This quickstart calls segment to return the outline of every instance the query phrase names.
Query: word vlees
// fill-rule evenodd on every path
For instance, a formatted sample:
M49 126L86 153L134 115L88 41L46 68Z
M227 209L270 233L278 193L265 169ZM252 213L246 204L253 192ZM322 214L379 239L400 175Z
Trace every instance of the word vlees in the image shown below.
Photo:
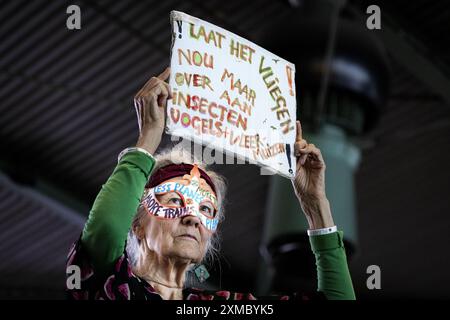
M271 67L267 66L263 67L264 63L264 58L265 57L261 56L259 71L272 99L275 101L276 105L270 109L273 111L276 111L277 118L280 122L280 126L282 129L283 134L287 134L289 131L294 130L290 116L289 111L286 104L286 99L282 95L280 88L278 85L279 80L275 77L274 79L274 73Z

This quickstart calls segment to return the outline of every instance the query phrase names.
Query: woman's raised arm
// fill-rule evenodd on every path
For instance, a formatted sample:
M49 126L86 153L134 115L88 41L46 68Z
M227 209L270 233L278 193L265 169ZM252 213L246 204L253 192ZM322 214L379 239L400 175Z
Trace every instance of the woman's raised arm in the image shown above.
M138 119L139 131L139 136L136 147L146 152L135 151L126 153L121 159L110 177L102 187L94 202L87 221L82 232L81 241L90 256L94 266L99 272L106 272L122 254L129 229L133 218L137 211L145 186L156 161L151 156L159 146L164 129L167 99L171 99L171 90L166 81L170 74L169 67L157 77L152 77L135 96L134 102Z
M348 267L343 240L343 231L338 231L327 233L327 230L333 231L334 223L331 212L330 205L325 192L325 162L319 149L313 144L309 144L303 139L301 124L297 120L297 131L296 142L294 148L297 159L297 170L295 178L292 181L295 193L299 201L308 222L310 230L316 230L317 235L310 235L310 244L316 259L318 283L318 290L324 293L328 299L355 299L355 295ZM324 229L326 234L320 234L322 231L317 232L318 229Z

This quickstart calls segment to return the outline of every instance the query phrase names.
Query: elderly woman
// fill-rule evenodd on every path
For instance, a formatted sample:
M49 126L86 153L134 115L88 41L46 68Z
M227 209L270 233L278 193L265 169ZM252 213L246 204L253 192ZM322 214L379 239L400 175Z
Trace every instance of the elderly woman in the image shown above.
M224 216L225 183L223 178L186 152L176 149L153 156L161 140L165 125L166 103L171 97L171 89L166 81L171 72L167 68L162 74L149 80L135 97L140 133L136 146L122 151L116 168L97 196L80 238L72 247L68 256L67 266L78 265L80 272L80 286L71 286L66 289L69 298L82 299L256 299L252 294L232 293L225 291L212 292L189 288L187 279L189 274L193 274L201 281L207 277L207 271L201 264L217 251L217 228ZM271 298L311 299L316 298L341 299L355 299L342 239L342 232L336 230L325 193L324 178L325 165L319 149L302 139L300 122L297 122L297 140L295 146L297 161L297 170L293 186L308 221L311 246L316 257L319 285L317 291L310 294L298 293Z

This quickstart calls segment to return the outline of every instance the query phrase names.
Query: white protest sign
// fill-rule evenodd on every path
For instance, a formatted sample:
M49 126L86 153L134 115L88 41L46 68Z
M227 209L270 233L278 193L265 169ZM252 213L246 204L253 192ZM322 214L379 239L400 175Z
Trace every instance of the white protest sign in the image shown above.
M219 27L181 12L171 11L172 32L171 73L170 84L173 91L173 99L168 101L166 133L185 138L248 161L270 169L283 176L291 178L295 175L296 165L293 147L295 140L296 126L295 65L275 55L247 40Z

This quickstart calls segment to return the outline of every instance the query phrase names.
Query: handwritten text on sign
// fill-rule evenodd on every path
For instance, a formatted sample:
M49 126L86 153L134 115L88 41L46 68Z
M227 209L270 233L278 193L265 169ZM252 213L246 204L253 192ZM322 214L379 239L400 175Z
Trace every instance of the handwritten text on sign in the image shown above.
M173 99L169 100L168 109L167 132L173 135L180 136L207 145L268 168L284 176L292 178L295 172L295 158L293 154L293 145L295 141L296 100L295 93L295 66L281 58L254 44L234 34L214 25L180 12L172 11L171 18L173 35L170 84L173 90Z

